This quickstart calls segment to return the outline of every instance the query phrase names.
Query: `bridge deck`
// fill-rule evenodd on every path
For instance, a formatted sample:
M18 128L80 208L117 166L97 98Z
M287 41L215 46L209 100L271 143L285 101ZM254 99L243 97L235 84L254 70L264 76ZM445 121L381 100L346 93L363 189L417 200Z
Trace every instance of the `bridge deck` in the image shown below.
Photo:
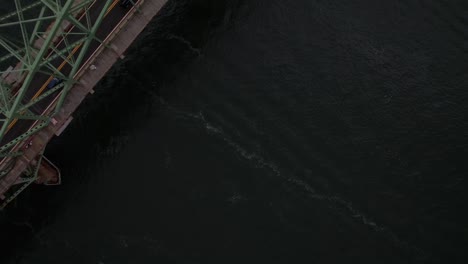
M139 0L136 5L127 13L113 29L101 45L97 47L75 76L77 82L72 88L68 94L62 107L59 112L54 118L53 122L33 136L31 140L32 145L28 148L24 150L23 155L17 158L14 166L9 173L0 180L0 200L3 195L15 182L35 157L40 154L50 140L67 122L73 113L98 82L121 56L168 0ZM46 108L46 112L53 107L54 101ZM16 148L22 147L18 145Z

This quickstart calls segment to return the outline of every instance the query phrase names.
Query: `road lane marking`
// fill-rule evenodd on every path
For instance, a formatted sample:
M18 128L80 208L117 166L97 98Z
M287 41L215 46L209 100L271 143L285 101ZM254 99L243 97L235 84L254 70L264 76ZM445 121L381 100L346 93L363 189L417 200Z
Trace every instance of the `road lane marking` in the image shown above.
M108 9L105 14L104 17L107 16L110 11L115 7L119 0L115 0Z
M68 31L65 37L61 37L63 38L54 46L57 47L63 42L65 38L76 26L73 23L72 26ZM55 51L50 51L48 55L45 57L46 59L50 57L53 53ZM86 15L86 12L85 12L77 19L80 20ZM88 7L89 10L92 6L93 7L97 0L96 0ZM18 89L14 95L13 97L17 95L18 94L20 89Z
M37 98L44 90L53 78L52 74L39 90L31 99L30 101L31 101ZM114 8L119 1L120 0L114 0L114 1L108 9L104 15L105 18L109 12ZM82 45L84 43L80 43L79 45L74 48L72 52L66 59L70 59ZM17 123L18 119L16 117L8 126L6 133L7 131L8 133L10 129ZM61 65L57 68L59 72L63 67L64 67L67 62L68 61L64 60Z

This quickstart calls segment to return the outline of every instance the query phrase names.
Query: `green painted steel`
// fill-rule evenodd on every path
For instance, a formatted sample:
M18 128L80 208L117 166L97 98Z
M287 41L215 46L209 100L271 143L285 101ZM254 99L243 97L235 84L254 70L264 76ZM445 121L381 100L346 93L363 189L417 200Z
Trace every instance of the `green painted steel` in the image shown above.
M61 108L67 94L76 81L74 77L79 71L92 44L102 42L95 36L106 14L114 0L37 0L33 2L29 0L12 0L11 5L16 10L0 16L0 180L8 175L16 162L22 155L24 149L15 147L19 143L28 142L33 135L46 127ZM44 149L34 165L30 165L22 175L5 194L5 198L0 205L0 210L22 192L25 188L36 180ZM50 81L57 77L60 81L53 86L49 87Z
M95 36L100 24L101 23L96 23L90 30L89 28L89 33L88 37L84 43L79 55L78 56L76 60L76 65L80 65L83 60L91 42L97 38ZM71 78L67 80L57 104L56 111L57 112L62 106L66 95L73 83L72 84L73 77L77 72L79 69L78 67L74 67L71 71L69 76L71 77ZM106 12L105 12L109 7L112 2L111 0L108 0L105 5L103 9L103 11L105 11L100 13L98 19L97 17L97 21L102 21L104 18Z
M99 10L93 9L94 19L90 12L91 8L100 0L42 0L27 4L23 4L24 0L14 0L14 6L16 10L0 17L0 75L3 75L0 79L0 157L7 156L10 149L18 143L25 139L25 135L30 136L32 131L37 132L37 128L26 131L15 131L15 126L22 120L36 120L36 126L43 127L50 122L51 117L59 111L68 92L75 82L73 77L81 67L88 50L93 41L101 42L95 35L105 15L113 0L106 0ZM37 104L52 96L58 96L57 103L42 113L37 113ZM47 87L47 82L37 83L39 79L50 81L53 77L61 79L63 83L50 89ZM3 138L10 132L9 141ZM35 108L37 114L32 114Z
M11 192L7 197L0 205L0 210L4 209L6 205L12 201L23 191L38 178L38 174L39 170L43 157L43 150L38 157L37 160L36 164L34 165L29 166L27 170L23 173L23 175L18 181L14 190L9 190L9 192Z

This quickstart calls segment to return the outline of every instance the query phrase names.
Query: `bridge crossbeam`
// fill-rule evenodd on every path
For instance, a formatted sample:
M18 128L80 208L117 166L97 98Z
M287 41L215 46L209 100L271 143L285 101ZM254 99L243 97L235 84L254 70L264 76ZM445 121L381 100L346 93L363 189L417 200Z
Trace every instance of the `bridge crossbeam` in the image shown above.
M4 156L14 144L35 132L34 127L44 122L34 122L30 129L20 131L15 127L18 123L30 121L48 121L60 108L68 92L74 83L74 76L79 70L92 43L99 43L96 33L102 22L110 6L116 0L65 0L61 1L49 0L41 0L25 6L22 0L14 0L14 11L0 17L0 155ZM53 103L53 109L47 111L44 109L47 102Z

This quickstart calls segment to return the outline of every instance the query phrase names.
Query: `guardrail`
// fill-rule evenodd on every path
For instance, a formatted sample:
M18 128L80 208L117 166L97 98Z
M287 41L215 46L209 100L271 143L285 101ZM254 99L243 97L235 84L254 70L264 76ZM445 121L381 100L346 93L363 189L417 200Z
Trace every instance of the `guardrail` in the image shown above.
M13 149L21 148L25 142L33 141L32 147L26 151L18 161L13 171L8 174L12 177L20 174L38 152L44 149L47 143L53 136L55 132L71 115L88 93L91 93L93 87L86 85L85 81L80 82L84 75L90 68L96 60L100 58L100 54L104 52L110 53L115 52L115 55L110 55L115 59L125 51L136 36L132 35L125 36L124 32L123 46L120 45L114 46L110 45L122 30L135 15L138 12L143 15L141 18L145 23L141 29L135 29L140 32L160 9L167 0L150 0L152 1L139 0L135 4L125 15L112 30L103 41L93 52L85 62L80 67L74 77L75 82L73 85L78 87L71 87L70 92L66 97L79 95L80 100L76 98L63 105L60 111L58 111L52 120L51 124L48 124L45 130L41 130L37 135L34 135L25 141L16 144ZM58 99L62 93L59 93L47 107L41 115L49 115L56 105ZM29 129L36 129L44 124L36 121ZM101 72L100 79L111 65L107 65ZM139 9L143 5L153 8L147 9ZM122 47L121 51L116 49L117 46ZM128 36L131 41L124 41ZM11 157L6 158L10 161ZM109 51L105 50L107 47Z

